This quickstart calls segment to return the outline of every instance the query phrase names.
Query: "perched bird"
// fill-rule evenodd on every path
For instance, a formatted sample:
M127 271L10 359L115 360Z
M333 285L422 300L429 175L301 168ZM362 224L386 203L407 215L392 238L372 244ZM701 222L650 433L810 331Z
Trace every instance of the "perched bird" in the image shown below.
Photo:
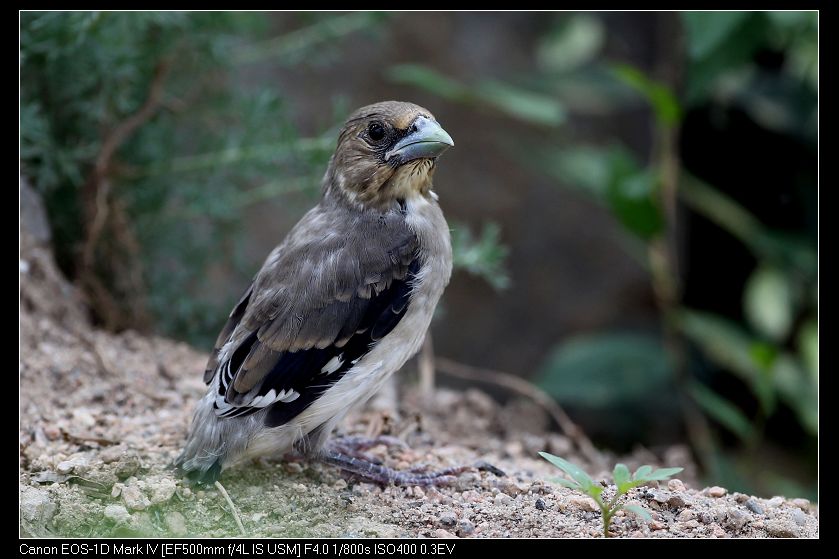
M329 434L351 409L364 403L420 348L436 306L451 275L452 257L449 230L431 185L437 159L454 142L429 111L412 103L388 101L363 107L351 115L340 132L336 148L324 176L321 201L302 218L268 257L235 307L219 335L203 378L209 390L198 404L186 445L176 464L193 479L212 483L222 470L254 457L277 455L296 449L360 475L400 483L425 483L434 476L396 473L345 452L347 445L328 445Z

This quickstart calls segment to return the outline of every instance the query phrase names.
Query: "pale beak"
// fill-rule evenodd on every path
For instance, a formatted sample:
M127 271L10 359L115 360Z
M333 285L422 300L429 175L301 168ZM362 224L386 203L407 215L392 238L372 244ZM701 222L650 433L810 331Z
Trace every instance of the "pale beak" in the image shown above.
M434 120L421 116L414 121L412 127L413 131L394 145L392 149L385 153L385 162L395 158L397 164L402 164L412 160L424 158L435 158L454 145L453 138Z

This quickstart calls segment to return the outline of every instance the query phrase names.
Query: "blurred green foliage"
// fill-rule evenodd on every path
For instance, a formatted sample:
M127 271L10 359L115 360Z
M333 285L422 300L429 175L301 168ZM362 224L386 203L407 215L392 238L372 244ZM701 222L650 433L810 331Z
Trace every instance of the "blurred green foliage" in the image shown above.
M561 341L537 373L537 382L560 402L583 409L608 411L655 394L658 401L680 393L700 408L713 422L741 439L752 450L763 440L766 421L778 412L779 402L793 411L804 432L818 435L818 386L817 255L812 241L771 230L733 199L680 169L674 140L687 110L710 101L741 108L766 129L816 142L818 69L817 12L684 12L679 14L686 43L683 55L663 53L683 66L685 77L682 89L659 81L638 67L601 60L607 37L601 20L589 14L565 14L539 40L534 57L538 69L532 77L514 76L505 90L508 104L532 96L555 102L557 115L605 115L645 103L650 109L654 151L647 162L617 140L604 145L583 145L559 133L530 145L509 146L524 163L540 170L559 184L580 191L607 209L627 232L626 248L648 267L665 326L694 347L723 375L731 375L749 387L759 406L748 410L712 388L697 372L695 359L681 365L680 351L668 334L660 338L621 332L592 333ZM759 263L742 290L743 323L700 310L687 308L679 302L677 271L665 246L675 233L674 217L665 210L675 199L745 244ZM507 103L488 103L482 91L484 81L468 86L426 67L394 68L390 77L461 103L547 127L560 127L566 119L538 118L538 110L522 115L506 109ZM750 484L766 466L756 459L743 465L726 458L715 439L712 446L698 449L712 479L743 490L770 492L780 487L776 478L758 488ZM768 48L785 53L782 71L770 73L754 62L756 52ZM812 487L795 486L795 492L812 495ZM788 490L790 480L780 480Z
M294 109L276 82L253 72L275 66L328 65L340 62L342 42L360 33L374 41L388 16L378 13L296 14L294 30L278 34L270 14L246 12L23 12L21 18L21 147L23 171L43 195L54 230L55 250L60 266L74 279L91 266L112 305L97 305L102 293L88 294L100 321L118 328L148 328L208 347L237 296L236 289L220 289L211 282L222 266L233 266L242 287L261 263L245 257L244 219L252 206L272 201L277 211L296 217L314 203L339 127L352 108L339 93L322 117L317 135L303 138L294 124ZM457 244L458 264L500 286L505 280L497 229L489 228L475 241L463 227ZM85 196L108 138L143 112L150 101L153 109L120 141L98 189L97 206L107 222L95 248L95 262L85 262L81 256L91 227L90 202ZM158 100L151 97L156 84L161 90ZM150 324L140 319L148 313Z

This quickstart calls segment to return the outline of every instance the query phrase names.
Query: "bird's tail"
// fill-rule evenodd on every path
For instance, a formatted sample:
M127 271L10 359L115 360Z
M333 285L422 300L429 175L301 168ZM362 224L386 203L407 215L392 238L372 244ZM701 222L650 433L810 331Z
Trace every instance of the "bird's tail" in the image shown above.
M212 484L219 478L229 451L225 428L221 419L215 415L212 404L213 400L212 394L208 394L198 403L187 440L184 448L174 465L186 478L195 483L202 484Z

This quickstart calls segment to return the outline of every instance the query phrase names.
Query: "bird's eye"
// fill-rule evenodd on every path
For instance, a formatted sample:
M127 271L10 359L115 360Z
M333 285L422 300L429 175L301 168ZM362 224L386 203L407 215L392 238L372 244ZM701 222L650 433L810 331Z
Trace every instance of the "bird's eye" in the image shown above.
M385 130L381 123L377 122L374 122L369 125L368 130L368 135L371 140L375 142L381 141L385 135Z

